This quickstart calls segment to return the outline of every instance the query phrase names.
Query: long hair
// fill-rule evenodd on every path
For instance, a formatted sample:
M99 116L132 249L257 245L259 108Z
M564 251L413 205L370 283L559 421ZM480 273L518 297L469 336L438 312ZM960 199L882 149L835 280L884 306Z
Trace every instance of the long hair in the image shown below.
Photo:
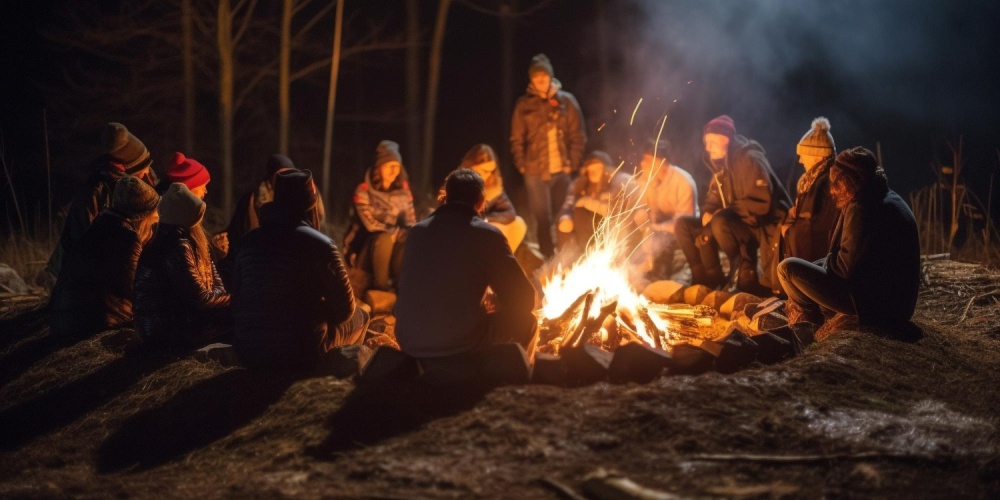
M158 219L153 216L157 213L154 211L141 218L129 218L122 216L123 224L129 229L137 234L140 243L143 247L152 239Z
M887 176L883 168L877 164L877 159L871 151L861 147L855 147L842 152L838 156L834 166L838 171L839 177L852 197L858 199L879 199L885 196L889 189Z
M471 169L472 166L483 163L490 162L499 163L497 155L494 149L491 146L481 143L474 146L464 155L459 168ZM487 190L493 187L502 187L503 182L501 172L499 166L494 172L490 179L486 180L485 187Z
M369 179L371 184L371 188L380 191L392 191L402 189L408 180L408 178L405 167L400 163L400 173L387 189L382 189L382 178L380 166L375 166L370 169Z
M194 248L195 258L195 262L199 275L207 282L211 283L213 277L212 264L207 234L205 232L200 221L193 226L188 231Z

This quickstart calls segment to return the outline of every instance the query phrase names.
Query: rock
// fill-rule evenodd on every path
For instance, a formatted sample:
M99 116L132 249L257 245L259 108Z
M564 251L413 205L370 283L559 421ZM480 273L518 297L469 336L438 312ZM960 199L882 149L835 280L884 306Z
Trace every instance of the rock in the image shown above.
M741 314L745 309L748 304L763 302L762 298L743 292L735 294L728 299L719 310L720 314L730 319L735 319L734 316Z
M607 378L609 368L613 355L597 346L590 344L586 344L581 347L564 348L561 352L567 371L567 384L571 386L580 386L592 384Z
M415 380L420 374L420 369L417 360L398 350L385 346L379 346L361 370L358 385L384 385L400 383Z
M722 307L732 296L732 294L722 291L712 291L702 300L701 305L705 305L710 307L717 311L719 311Z
M718 356L722 349L720 344L710 341L705 341L698 345L687 343L674 345L671 354L671 362L668 368L668 375L698 375L712 370Z
M665 280L652 282L643 290L642 295L651 302L662 304L669 304L676 293L684 288L682 284L675 281Z
M320 371L325 374L332 375L338 378L345 378L361 373L361 367L366 365L373 353L372 349L364 345L352 345L335 348L325 354L320 366Z
M756 342L746 333L738 329L734 329L718 342L722 345L722 350L715 364L715 369L720 373L729 374L734 373L747 367L756 359L758 352L758 347Z
M19 294L26 294L30 292L28 285L18 273L12 268L6 264L0 264L0 293Z
M364 294L363 302L368 305L372 316L392 313L396 300L396 294L385 291L369 289Z
M797 345L780 335L770 332L765 332L752 338L758 347L757 352L757 360L764 364L774 364L789 358L793 357L802 351ZM795 339L794 335L789 329L787 334L783 334Z
M532 383L562 386L565 386L567 382L567 371L566 364L560 356L544 353L536 353L532 373Z
M684 289L683 294L683 303L690 305L700 305L704 300L713 290L704 285L694 285Z
M670 365L671 357L667 352L642 344L633 342L622 346L615 350L612 360L609 366L609 378L611 382L622 383L629 382L648 383L660 375L664 369Z

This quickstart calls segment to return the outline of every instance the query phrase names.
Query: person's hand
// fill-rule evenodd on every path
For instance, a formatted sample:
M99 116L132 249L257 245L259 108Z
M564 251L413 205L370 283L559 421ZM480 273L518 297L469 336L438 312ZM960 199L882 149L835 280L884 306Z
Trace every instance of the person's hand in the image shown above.
M559 220L558 227L558 231L564 233L568 233L572 232L574 228L574 224L572 218L568 216L562 216Z

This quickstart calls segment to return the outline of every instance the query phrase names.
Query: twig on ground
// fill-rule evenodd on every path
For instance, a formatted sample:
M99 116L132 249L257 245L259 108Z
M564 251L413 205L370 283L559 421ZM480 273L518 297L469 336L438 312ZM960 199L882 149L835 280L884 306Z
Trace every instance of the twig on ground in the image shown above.
M994 290L983 294L975 295L968 301L958 322L959 325L966 320L969 312L973 304L977 301L984 298L1000 296L1000 289L996 289Z
M569 500L585 500L585 497L578 494L570 487L554 479L547 477L538 478L538 482L542 485L556 493L560 497Z

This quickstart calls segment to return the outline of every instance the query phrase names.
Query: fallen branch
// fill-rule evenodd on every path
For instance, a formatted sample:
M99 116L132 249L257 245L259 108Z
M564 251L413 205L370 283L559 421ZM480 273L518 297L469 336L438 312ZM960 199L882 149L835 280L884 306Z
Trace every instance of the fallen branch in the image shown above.
M544 477L537 480L540 484L550 489L560 497L569 500L585 500L585 497L578 494L568 486L554 479L546 477Z
M965 307L961 316L958 322L959 324L965 321L972 306L975 302L983 298L1000 296L1000 289L996 289L990 292L973 296L968 302Z

